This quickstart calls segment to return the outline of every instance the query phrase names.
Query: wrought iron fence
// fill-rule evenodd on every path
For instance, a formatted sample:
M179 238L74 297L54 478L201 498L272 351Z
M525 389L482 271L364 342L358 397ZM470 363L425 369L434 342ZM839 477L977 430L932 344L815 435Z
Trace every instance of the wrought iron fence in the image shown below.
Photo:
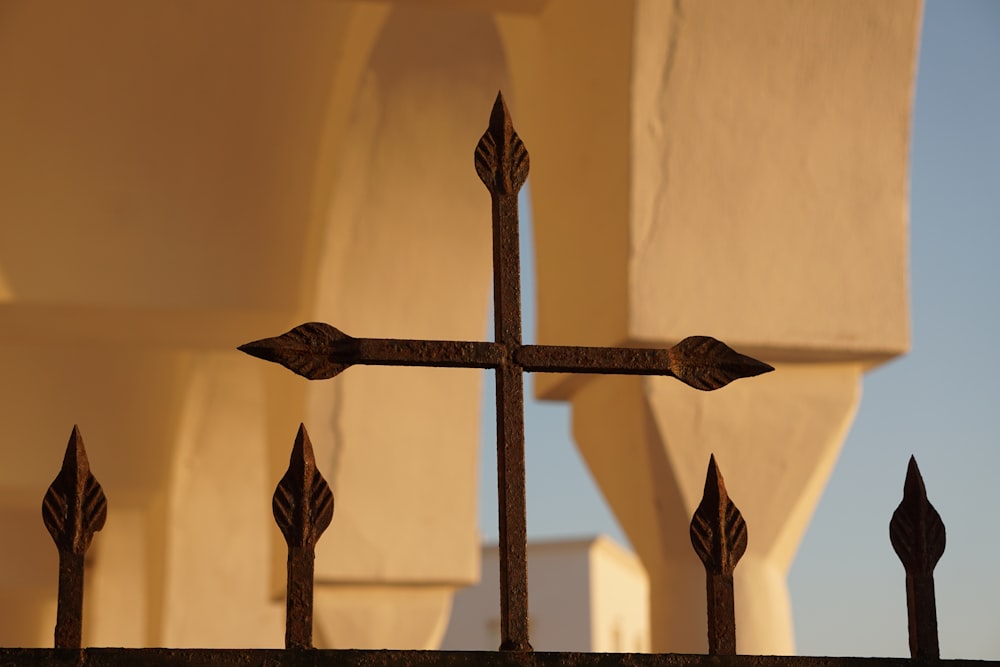
M380 650L318 650L312 648L313 578L315 544L333 519L334 497L317 466L306 427L300 426L292 448L289 466L273 494L273 514L288 546L285 649L81 648L85 552L107 516L107 500L90 467L80 430L73 428L60 471L43 498L42 518L60 553L55 649L0 649L0 665L261 665L375 667L394 665L461 667L465 665L595 667L618 665L677 667L717 665L801 667L943 663L1000 665L999 661L939 660L933 570L945 547L945 526L929 501L915 459L909 461L902 501L890 520L890 540L905 569L911 658L844 658L736 655L733 573L747 546L747 525L729 496L714 456L710 457L703 496L690 524L691 542L706 571L708 655L534 652L529 642L527 581L523 385L523 372L550 372L661 375L672 376L698 390L715 390L734 380L773 371L771 366L736 352L718 340L702 336L689 337L669 349L613 348L530 345L522 344L517 195L529 172L528 153L514 129L502 95L498 95L488 126L475 151L475 169L491 194L493 217L495 336L494 342L442 341L354 338L325 323L305 323L280 336L251 342L238 348L252 356L279 363L310 380L330 379L355 364L484 368L496 371L501 625L501 647L495 652Z

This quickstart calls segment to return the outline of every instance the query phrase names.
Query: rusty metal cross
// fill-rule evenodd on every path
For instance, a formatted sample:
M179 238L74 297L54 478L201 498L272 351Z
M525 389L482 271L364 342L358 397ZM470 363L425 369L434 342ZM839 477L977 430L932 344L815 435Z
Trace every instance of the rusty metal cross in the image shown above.
M282 335L252 342L238 348L245 353L280 364L309 380L332 378L353 364L481 368L496 370L496 377L501 613L501 650L530 651L528 631L523 385L523 372L554 372L657 375L672 376L699 390L715 390L738 378L755 376L773 370L772 366L738 353L714 338L702 336L689 337L669 349L580 347L522 344L518 209L517 194L528 176L529 156L514 128L502 94L497 95L488 127L475 150L475 168L492 197L495 341L491 342L444 341L354 338L329 325L315 322L301 325Z

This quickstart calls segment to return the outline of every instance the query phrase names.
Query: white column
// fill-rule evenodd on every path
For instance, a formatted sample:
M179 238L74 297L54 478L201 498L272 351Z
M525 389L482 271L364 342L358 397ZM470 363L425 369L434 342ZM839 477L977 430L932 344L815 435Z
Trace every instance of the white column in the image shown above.
M651 574L654 651L704 651L704 575L686 534L712 451L749 526L750 550L735 577L739 650L784 654L794 648L785 574L855 412L862 372L908 349L907 258L908 144L920 7L916 0L888 5L768 1L759 3L551 0L537 16L506 16L500 22L519 103L512 107L532 157L532 188L539 296L539 342L549 344L669 346L690 335L710 335L778 367L776 372L703 395L669 379L538 376L535 392L542 398L573 401L575 436L595 478Z

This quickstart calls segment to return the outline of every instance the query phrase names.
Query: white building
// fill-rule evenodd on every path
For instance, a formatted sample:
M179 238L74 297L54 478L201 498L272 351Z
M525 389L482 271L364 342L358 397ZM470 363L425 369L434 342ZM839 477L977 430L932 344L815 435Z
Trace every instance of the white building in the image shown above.
M650 651L649 590L647 575L638 558L605 535L591 538L537 542L528 545L530 623L532 647L540 651L625 652L646 652ZM498 552L496 543L482 547L482 577L479 584L462 590L455 595L451 619L441 646L442 650L496 650L500 643Z

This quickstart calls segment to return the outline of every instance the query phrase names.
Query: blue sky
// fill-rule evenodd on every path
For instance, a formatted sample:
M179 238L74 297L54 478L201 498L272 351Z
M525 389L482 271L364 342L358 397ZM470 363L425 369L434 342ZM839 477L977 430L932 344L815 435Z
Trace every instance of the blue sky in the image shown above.
M1000 500L993 491L1000 463L1000 357L996 351L1000 337L1000 62L1000 0L927 0L925 7L918 71L911 163L911 261L912 353L865 376L861 407L834 473L803 542L789 578L800 655L908 656L903 570L889 544L887 522L899 502L909 455L917 457L931 500L946 523L948 546L935 572L942 657L1000 659L1000 574L997 570L1000 533L995 527ZM529 538L606 533L626 541L575 451L569 435L569 410L565 405L530 401L526 408ZM480 523L485 539L496 539L495 457L492 395L487 391L484 404ZM535 332L530 238L523 234L526 340Z

